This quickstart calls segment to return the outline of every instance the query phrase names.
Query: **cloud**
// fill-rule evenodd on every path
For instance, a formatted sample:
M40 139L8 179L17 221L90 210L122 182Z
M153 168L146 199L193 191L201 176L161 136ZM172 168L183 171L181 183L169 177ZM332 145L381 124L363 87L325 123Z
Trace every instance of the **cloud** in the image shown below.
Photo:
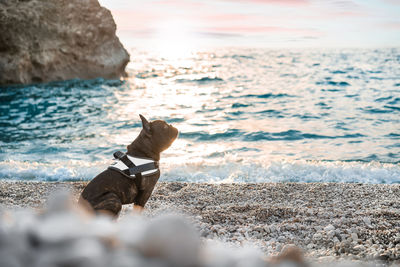
M212 14L208 15L203 15L202 18L203 19L207 21L219 22L222 21L237 21L250 20L254 19L255 15L236 14Z
M134 38L141 37L145 39L158 38L159 34L168 36L170 32L182 32L208 39L222 40L232 38L249 43L272 39L281 41L294 40L310 44L315 39L319 39L318 43L328 44L328 42L343 44L375 42L375 32L380 31L385 37L380 43L397 42L395 31L400 31L400 21L397 13L400 6L400 0L375 0L371 1L355 0L199 0L152 0L146 1L134 0L130 1L122 0L99 0L109 5L121 35Z
M312 29L292 28L276 26L215 26L217 27L213 27L207 28L208 33L209 32L232 33L240 34L253 33L296 33L304 35L315 36L320 35L320 32L318 30Z
M355 1L347 0L332 0L334 1L330 1L330 3L338 8L351 9L361 8L360 7L360 5L354 2Z
M381 28L393 30L400 30L400 21L392 21L390 22L386 22L381 24L380 27Z
M211 37L220 39L225 38L232 38L243 37L243 35L241 34L226 33L210 32L205 31L202 31L195 33L200 36Z
M310 1L308 0L229 0L227 1L236 2L252 3L265 4L284 5L306 5L310 3Z
M162 0L160 1L154 1L152 2L156 5L161 5L177 7L184 8L199 8L207 6L205 5L207 4L198 1L180 0Z
M383 2L394 5L400 5L400 0L383 0Z
M140 12L133 14L131 10L112 10L112 13L117 25L118 30L135 30L144 32L150 30L151 24L155 21L159 19L159 16L150 12Z

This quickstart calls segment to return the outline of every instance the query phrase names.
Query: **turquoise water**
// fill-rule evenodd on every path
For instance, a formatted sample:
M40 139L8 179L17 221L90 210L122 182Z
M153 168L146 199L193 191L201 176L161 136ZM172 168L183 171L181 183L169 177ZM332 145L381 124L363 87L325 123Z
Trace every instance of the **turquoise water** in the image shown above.
M179 139L163 155L162 162L163 180L208 182L331 181L377 183L399 183L400 179L400 49L356 50L276 50L220 48L197 52L182 58L166 57L145 50L131 49L132 61L128 66L129 77L123 81L107 81L100 79L89 81L76 80L18 87L6 87L0 89L0 179L57 180L71 180L90 179L108 165L115 150L123 150L137 135L140 129L139 112L150 119L163 119L180 129Z

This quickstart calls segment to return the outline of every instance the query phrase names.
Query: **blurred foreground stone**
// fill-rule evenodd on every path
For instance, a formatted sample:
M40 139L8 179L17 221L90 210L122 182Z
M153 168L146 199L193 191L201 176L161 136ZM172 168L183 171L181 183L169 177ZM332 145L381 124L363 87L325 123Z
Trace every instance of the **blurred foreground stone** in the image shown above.
M115 35L116 27L111 12L100 6L97 0L8 0L0 2L0 85L22 84L37 83L73 79L77 78L84 79L92 79L100 77L108 79L116 79L125 74L125 67L129 60L129 55Z

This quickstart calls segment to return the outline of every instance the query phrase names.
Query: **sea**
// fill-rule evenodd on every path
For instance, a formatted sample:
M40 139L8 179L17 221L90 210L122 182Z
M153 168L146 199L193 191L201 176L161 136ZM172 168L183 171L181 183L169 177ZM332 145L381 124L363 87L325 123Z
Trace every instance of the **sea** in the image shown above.
M9 86L0 88L0 179L44 181L67 181L90 180L110 164L115 151L126 151L126 146L132 142L141 130L140 113L150 120L163 119L179 129L179 138L161 156L161 181L203 182L216 183L232 182L245 183L274 182L334 182L391 184L400 182L400 48L370 49L281 49L219 48L194 51L184 55L163 55L148 48L130 48L131 61L127 67L127 77L122 80L73 80L23 86Z

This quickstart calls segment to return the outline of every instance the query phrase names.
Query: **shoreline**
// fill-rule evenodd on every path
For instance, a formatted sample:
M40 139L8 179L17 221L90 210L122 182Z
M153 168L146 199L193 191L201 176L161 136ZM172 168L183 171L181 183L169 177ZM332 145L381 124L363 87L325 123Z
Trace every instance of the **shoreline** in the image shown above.
M150 217L167 212L182 213L190 218L204 239L220 240L233 246L251 245L257 247L268 255L277 255L286 244L294 244L304 251L306 257L323 261L333 261L345 259L366 261L377 260L400 263L400 184L357 184L335 183L256 183L220 184L173 182L159 182L147 204L143 214ZM21 207L38 208L43 207L49 194L60 188L69 188L76 200L87 182L45 182L8 180L0 182L0 206L7 208ZM121 213L123 217L132 210L132 205L125 205Z

